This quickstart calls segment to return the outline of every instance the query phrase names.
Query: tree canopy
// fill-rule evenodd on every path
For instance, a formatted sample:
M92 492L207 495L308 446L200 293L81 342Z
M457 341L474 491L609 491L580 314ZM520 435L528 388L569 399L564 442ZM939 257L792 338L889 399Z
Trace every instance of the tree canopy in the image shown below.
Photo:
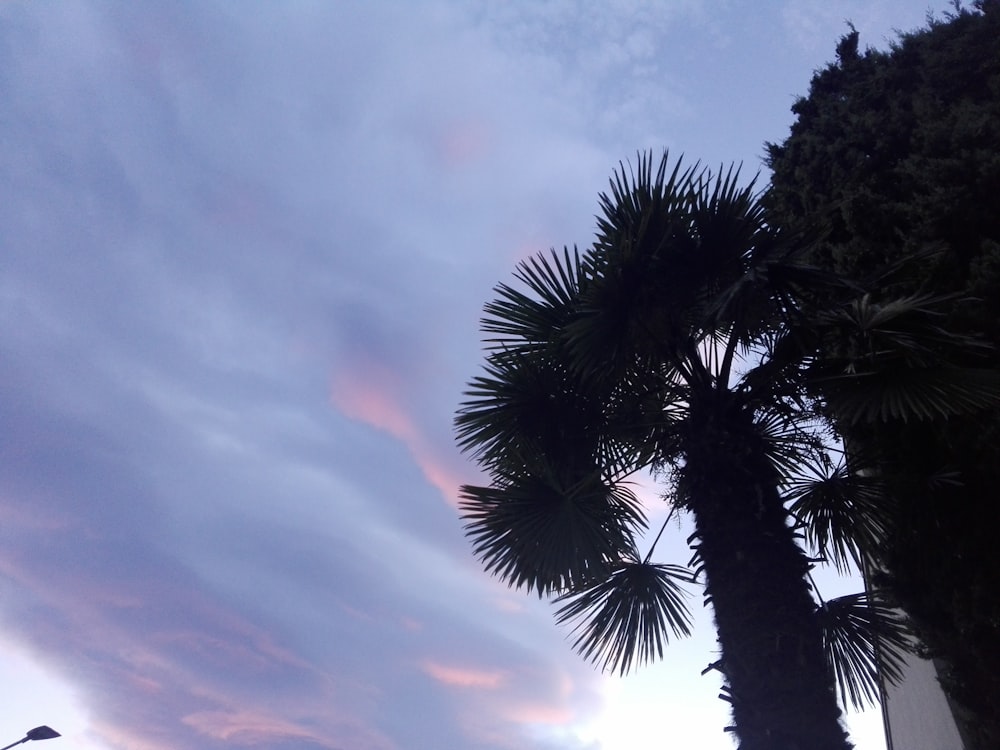
M969 9L958 7L943 19L929 19L926 28L900 36L888 51L859 50L859 34L853 29L839 42L836 61L815 74L808 95L792 107L797 118L786 141L768 145L768 162L774 174L766 200L771 221L793 231L814 233L810 262L837 273L876 280L882 297L917 294L952 296L942 327L978 337L987 345L968 352L968 359L1000 366L1000 129L1000 1L982 0ZM877 453L899 499L889 523L889 542L879 561L886 571L880 582L910 616L929 654L944 662L943 685L959 706L958 716L973 748L1000 747L1000 649L1000 557L996 553L1000 508L994 499L1000 482L1000 416L993 412L953 418L942 427L887 424L846 430L863 450Z

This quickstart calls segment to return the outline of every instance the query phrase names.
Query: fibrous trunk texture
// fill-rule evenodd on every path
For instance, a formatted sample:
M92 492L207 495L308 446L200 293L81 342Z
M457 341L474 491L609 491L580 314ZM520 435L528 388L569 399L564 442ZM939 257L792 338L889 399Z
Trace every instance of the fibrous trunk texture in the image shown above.
M695 518L698 550L704 569L707 595L713 605L722 657L720 667L724 674L740 750L847 750L852 747L841 724L833 676L825 657L821 633L808 580L808 561L797 543L778 493L778 477L765 452L766 445L757 432L750 411L739 406L728 392L719 392L692 407L692 419L682 475L686 497Z

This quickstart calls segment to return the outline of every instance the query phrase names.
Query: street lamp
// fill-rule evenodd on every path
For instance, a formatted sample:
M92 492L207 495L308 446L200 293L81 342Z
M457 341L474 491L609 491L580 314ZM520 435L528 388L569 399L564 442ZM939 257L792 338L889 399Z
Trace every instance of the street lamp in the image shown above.
M7 750L30 740L43 740L55 738L61 736L59 733L47 726L43 725L30 730L23 739L10 744L0 749L1 750Z

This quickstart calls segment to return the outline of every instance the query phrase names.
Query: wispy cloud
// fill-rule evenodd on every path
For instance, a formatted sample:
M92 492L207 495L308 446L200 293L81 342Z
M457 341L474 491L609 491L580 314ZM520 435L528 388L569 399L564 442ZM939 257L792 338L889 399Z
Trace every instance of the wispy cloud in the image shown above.
M402 405L400 398L402 376L394 373L386 367L369 363L352 370L342 371L334 377L331 399L335 407L348 418L355 419L386 433L403 444L429 484L436 488L450 505L458 507L458 488L462 481L455 466L457 462L453 450L449 451L446 458L442 458L429 439L423 435Z
M425 660L421 665L425 672L437 681L449 686L455 687L479 689L492 689L500 686L506 681L506 674L499 670L486 670L442 664L431 660Z

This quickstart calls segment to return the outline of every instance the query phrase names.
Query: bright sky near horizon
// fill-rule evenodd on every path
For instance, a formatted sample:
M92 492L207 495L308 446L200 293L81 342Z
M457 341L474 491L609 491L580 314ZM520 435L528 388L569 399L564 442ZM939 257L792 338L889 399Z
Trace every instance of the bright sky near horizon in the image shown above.
M697 637L671 645L662 662L623 679L602 675L575 655L547 606L488 579L472 556L455 510L457 484L476 479L475 469L454 448L450 423L462 389L482 361L477 323L482 305L520 257L555 246L589 243L599 196L616 165L641 149L670 150L710 164L741 162L748 177L762 168L763 142L783 140L793 119L789 109L852 20L864 45L885 47L894 30L920 27L929 7L906 0L725 0L250 2L3 1L0 5L0 656L3 745L43 722L64 734L52 750L232 750L257 746L281 750L651 750L658 748L731 749L717 676L699 674L713 658L714 635L696 591L690 602L700 622ZM850 717L858 750L882 748L877 710ZM689 559L678 530L671 547L677 563Z

